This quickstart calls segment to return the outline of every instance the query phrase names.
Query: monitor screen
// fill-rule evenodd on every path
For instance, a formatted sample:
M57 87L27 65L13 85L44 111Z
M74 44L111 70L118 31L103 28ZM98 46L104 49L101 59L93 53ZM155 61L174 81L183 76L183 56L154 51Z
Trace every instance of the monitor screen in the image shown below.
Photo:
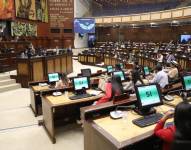
M48 81L50 82L54 82L59 81L59 73L51 73L49 74L48 75Z
M191 76L184 76L183 79L183 84L184 88L186 91L190 91L191 89Z
M107 66L107 72L110 73L113 71L113 66Z
M180 38L180 42L185 44L189 42L190 40L191 42L191 35L187 34L189 35L181 35Z
M91 69L81 69L82 76L89 77L91 77Z
M125 68L124 67L123 63L120 63L120 64L121 69Z
M74 21L74 32L77 33L82 33L80 34L89 33L95 33L95 19L91 18L75 18Z
M156 106L162 104L162 100L159 88L156 84L152 84L150 85L136 86L135 91L136 89L136 93L140 107Z
M122 71L117 71L113 72L113 75L120 76L122 82L123 81L125 80L124 72Z
M79 78L74 78L73 81L74 89L77 90L88 89L89 87L89 82L88 77L77 77Z
M149 75L150 73L149 68L148 67L144 67L144 75Z

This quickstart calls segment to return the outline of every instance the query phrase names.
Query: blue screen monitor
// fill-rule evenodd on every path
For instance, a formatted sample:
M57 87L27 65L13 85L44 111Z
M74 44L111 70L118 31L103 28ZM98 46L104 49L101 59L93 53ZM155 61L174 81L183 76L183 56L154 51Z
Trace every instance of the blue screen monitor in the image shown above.
M107 66L107 73L109 73L113 72L113 66L109 65L111 66Z
M149 75L150 73L149 68L147 66L143 68L144 72L144 75Z
M74 78L73 81L74 90L77 91L85 89L89 89L89 78L87 77L76 77L78 78Z
M123 81L125 80L125 76L123 71L115 71L114 70L113 75L120 76L122 82Z
M48 76L48 80L51 84L51 82L55 82L59 81L59 73L49 73Z
M121 69L124 69L124 65L125 64L121 63L120 64Z
M150 108L156 106L161 105L163 104L161 95L160 88L158 85L159 84L151 84L149 85L145 85L135 86L135 90L139 106L139 108L143 108L142 109L146 108Z
M75 18L74 21L74 32L77 33L85 34L86 33L95 33L95 19L91 18Z
M184 76L182 82L183 82L183 86L185 91L191 91L191 75L187 76Z
M180 38L180 42L185 44L189 42L190 40L191 42L191 35L187 34L189 35L184 34L186 35L181 35Z

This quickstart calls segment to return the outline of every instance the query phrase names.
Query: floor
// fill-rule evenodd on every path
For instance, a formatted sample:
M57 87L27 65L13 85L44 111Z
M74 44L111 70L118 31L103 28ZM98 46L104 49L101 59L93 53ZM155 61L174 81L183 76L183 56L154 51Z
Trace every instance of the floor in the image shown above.
M42 119L42 116L35 118L29 106L30 102L30 98L29 89L20 88L22 89L12 90L14 91L5 92L0 94L0 150L64 150L83 150L83 129L79 126L77 124L73 124L57 129L56 133L57 144L52 144L50 140L42 126L38 126L38 120ZM90 68L93 73L102 68L83 65L73 59L73 70L75 71L68 76L74 76L78 74L82 68ZM16 74L16 70L11 72L5 74Z

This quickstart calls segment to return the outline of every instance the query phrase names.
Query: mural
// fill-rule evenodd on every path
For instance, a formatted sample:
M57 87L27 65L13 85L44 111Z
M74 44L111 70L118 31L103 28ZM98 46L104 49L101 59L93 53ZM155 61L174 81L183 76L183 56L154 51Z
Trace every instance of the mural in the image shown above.
M48 20L48 4L47 0L38 0L40 1L36 1L36 10L37 20L44 22L46 22L47 24Z
M33 24L26 23L20 22L12 22L11 25L11 32L12 36L37 36L37 25Z
M12 0L0 0L0 19L8 19L13 17L13 13L14 1Z
M25 19L36 20L36 13L35 0L15 0L16 13L16 17L22 18Z

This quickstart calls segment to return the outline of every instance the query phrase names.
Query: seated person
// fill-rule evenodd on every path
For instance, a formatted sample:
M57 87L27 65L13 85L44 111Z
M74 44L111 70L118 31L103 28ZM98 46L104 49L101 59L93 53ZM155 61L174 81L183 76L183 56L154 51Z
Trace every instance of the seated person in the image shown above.
M157 56L157 61L160 63L164 62L163 61L163 56L160 52Z
M60 75L60 80L56 82L55 88L64 88L69 86L70 80L68 79L66 74L64 73Z
M140 73L142 71L140 65L139 67L138 61L135 61L134 64L133 70L138 70Z
M104 96L97 101L96 102L95 101L93 105L96 105L107 102L111 100L112 100L113 96L117 96L123 94L123 88L120 76L111 76L113 77L104 84L106 84L105 87L105 96Z
M171 64L171 68L168 72L169 80L171 81L178 78L178 71L177 66L178 68L178 63L176 61L172 61Z
M130 81L129 82L125 82L123 85L123 87L125 91L130 91L128 90L134 91L134 87L135 85L139 85L144 84L143 80L141 79L140 74L138 70L133 70L130 77Z
M167 72L166 74L162 69L162 65L158 64L156 67L156 70L157 72L152 80L148 81L151 83L158 83L159 84L161 88L163 88L168 84L169 84Z
M158 137L163 140L163 150L171 150L172 143L175 139L182 140L191 140L191 125L190 127L191 122L190 117L191 119L191 105L187 102L181 102L176 106L175 111L167 111L157 124L154 130L154 134ZM167 120L173 117L174 114L174 126L173 124L167 127L164 127Z

